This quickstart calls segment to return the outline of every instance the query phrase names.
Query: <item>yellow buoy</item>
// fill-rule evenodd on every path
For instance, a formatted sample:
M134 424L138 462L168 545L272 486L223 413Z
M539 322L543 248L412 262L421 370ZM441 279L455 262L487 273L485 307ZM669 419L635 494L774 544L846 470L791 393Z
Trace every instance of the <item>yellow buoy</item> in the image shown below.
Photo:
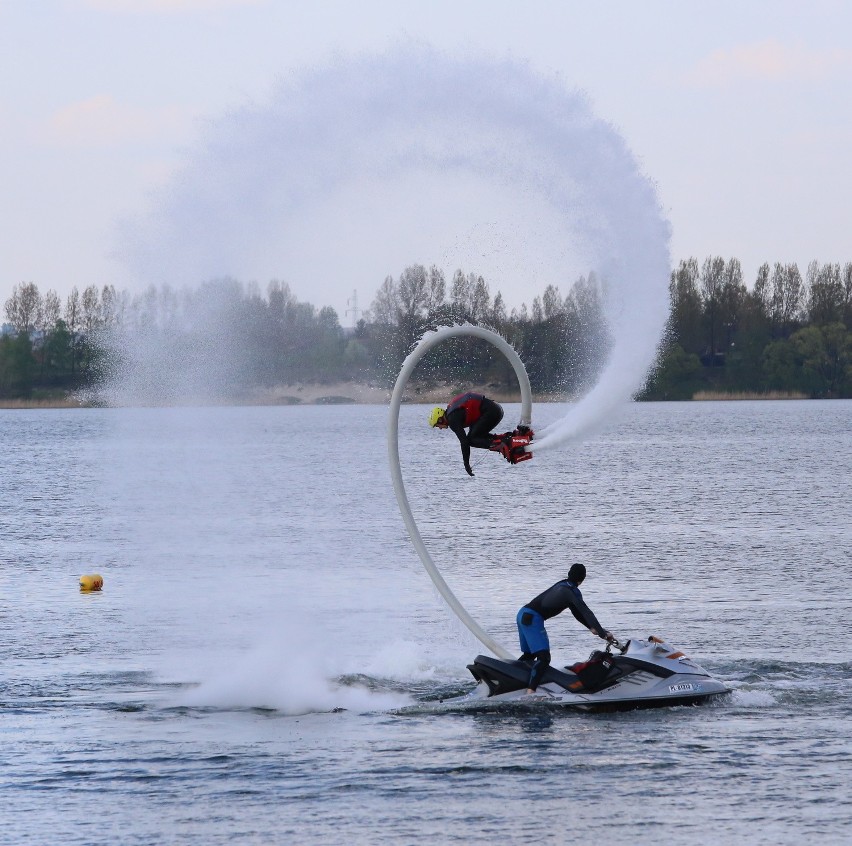
M81 575L79 582L81 591L83 592L100 591L103 586L103 577L99 574Z

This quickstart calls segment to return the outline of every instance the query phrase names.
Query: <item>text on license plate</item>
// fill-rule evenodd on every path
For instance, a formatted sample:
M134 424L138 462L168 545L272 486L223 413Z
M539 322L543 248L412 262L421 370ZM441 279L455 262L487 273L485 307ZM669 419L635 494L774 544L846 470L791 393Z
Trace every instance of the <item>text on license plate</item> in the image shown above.
M668 690L673 693L685 692L694 691L694 685L690 683L678 683L680 684L670 685Z

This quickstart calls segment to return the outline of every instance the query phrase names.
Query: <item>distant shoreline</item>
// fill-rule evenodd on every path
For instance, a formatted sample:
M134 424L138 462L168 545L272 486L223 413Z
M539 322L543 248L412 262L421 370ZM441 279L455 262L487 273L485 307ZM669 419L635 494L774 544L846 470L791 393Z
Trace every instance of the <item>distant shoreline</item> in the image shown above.
M282 386L253 392L242 397L226 400L212 400L208 397L193 398L187 395L181 402L167 405L280 406L295 406L369 404L389 405L392 394L391 390L364 383L344 382L324 385L310 383ZM414 387L405 394L402 403L411 404L423 403L445 405L453 396L466 390L476 390L504 403L520 403L520 394L485 385L462 386L439 386L426 389ZM70 394L64 396L23 399L0 399L0 409L15 409L80 408L98 406L98 403L83 401ZM535 402L566 402L570 397L544 394L534 396Z
M700 391L693 394L691 401L730 401L753 400L802 400L811 399L808 395L798 392L769 391L765 392L728 392Z
M342 405L351 404L390 404L391 390L363 383L340 383L325 385L307 383L266 389L236 400L216 402L206 398L193 399L188 397L182 402L168 405L278 406ZM489 386L480 385L463 388L456 386L439 386L426 389L414 388L405 395L403 402L407 404L429 404L444 405L451 397L465 389L476 390L502 403L520 403L520 394ZM65 409L98 407L97 403L88 402L69 394L61 396L24 399L0 399L0 410L25 409ZM810 398L803 393L774 391L764 392L727 392L699 391L692 396L691 401L803 400ZM534 403L560 403L569 402L577 398L566 395L545 393L533 395Z
M58 409L81 408L88 406L70 396L68 397L45 399L0 399L0 410L23 409Z

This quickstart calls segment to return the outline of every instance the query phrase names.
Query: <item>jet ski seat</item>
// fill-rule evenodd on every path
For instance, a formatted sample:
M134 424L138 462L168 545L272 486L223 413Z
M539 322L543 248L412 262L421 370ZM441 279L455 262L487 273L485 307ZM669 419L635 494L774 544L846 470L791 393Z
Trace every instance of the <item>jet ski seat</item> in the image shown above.
M506 661L479 654L468 668L476 680L484 682L490 689L492 696L524 688L529 684L530 664L520 661ZM550 666L540 678L539 684L554 682L569 690L575 690L582 686L578 676L570 671L563 671Z

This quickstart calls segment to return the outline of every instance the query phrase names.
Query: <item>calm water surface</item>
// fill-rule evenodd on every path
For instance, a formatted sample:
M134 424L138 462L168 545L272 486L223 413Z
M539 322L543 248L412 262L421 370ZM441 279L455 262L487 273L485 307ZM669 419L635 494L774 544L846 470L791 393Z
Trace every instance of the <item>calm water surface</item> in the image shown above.
M582 560L590 570L583 594L603 623L621 637L663 636L733 686L733 695L714 705L600 716L506 707L478 713L439 713L429 702L470 689L465 665L481 648L444 608L405 535L387 472L385 407L246 408L0 411L0 844L233 844L577 842L612 844L739 842L753 844L846 843L852 830L852 625L852 402L641 404L594 439L510 468L493 454L475 454L476 479L466 477L453 435L428 430L423 407L404 407L401 431L405 478L419 524L450 585L481 625L513 650L515 609ZM557 662L583 659L598 642L570 618L558 617L549 626ZM88 571L106 578L102 594L80 595L76 579ZM565 407L538 406L536 423L555 420Z

